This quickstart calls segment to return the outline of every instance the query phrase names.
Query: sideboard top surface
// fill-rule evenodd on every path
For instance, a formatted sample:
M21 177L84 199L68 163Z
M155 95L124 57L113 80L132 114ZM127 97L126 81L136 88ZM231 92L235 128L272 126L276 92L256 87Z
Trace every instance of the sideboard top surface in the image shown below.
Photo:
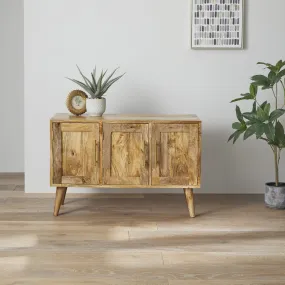
M101 117L87 116L89 115L76 116L66 113L61 113L54 115L51 119L52 122L82 122L80 123L87 122L101 122L99 121L108 122L116 121L145 122L153 122L151 121L165 122L169 121L174 122L200 122L201 120L195 115L188 114L174 115L155 115L149 114L151 115L141 114L106 114Z

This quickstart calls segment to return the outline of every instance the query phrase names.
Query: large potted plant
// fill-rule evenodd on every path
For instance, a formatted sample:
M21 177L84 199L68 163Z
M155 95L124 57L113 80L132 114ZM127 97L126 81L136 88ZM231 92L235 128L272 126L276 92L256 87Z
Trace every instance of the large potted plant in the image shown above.
M77 84L87 92L88 96L86 100L86 108L88 115L93 116L102 116L106 109L106 101L104 97L103 97L111 86L125 74L112 78L118 68L113 71L109 76L105 76L107 72L102 70L100 75L98 79L96 77L96 66L91 74L91 80L84 76L79 67L77 66L79 72L83 78L84 82L69 78L66 78Z
M266 183L265 188L265 202L268 207L272 208L285 209L285 183L279 182L279 165L281 153L285 146L285 140L284 127L280 121L281 117L285 112L284 105L285 107L285 61L279 60L276 65L260 62L258 64L263 65L268 72L266 75L256 75L252 77L249 92L241 95L242 96L230 102L235 102L245 100L251 100L253 105L251 112L242 112L239 106L236 106L236 114L238 121L233 123L232 128L236 131L229 137L229 141L233 140L234 144L242 134L244 141L255 134L256 139L265 142L271 148L274 158L275 178L275 182ZM258 89L265 90L271 90L273 97L273 104L271 104L266 101L262 103L258 101Z

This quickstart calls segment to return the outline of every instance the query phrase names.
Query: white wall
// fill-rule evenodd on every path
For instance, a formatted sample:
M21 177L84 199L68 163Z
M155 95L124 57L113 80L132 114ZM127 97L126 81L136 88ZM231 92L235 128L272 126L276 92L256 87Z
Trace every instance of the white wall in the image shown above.
M257 143L253 140L233 146L226 141L231 131L231 123L235 120L234 105L230 105L229 101L248 89L249 77L261 70L254 64L260 60L274 62L285 56L285 46L284 35L285 19L284 14L285 0L250 0L246 6L246 50L212 50L198 51L189 49L190 25L189 0L161 0L51 0L47 1L25 0L25 148L26 192L46 192L53 191L49 186L49 119L55 112L66 112L65 101L68 92L77 87L63 77L78 77L75 63L85 71L90 71L95 63L100 67L112 69L119 65L127 73L123 79L112 88L107 97L107 113L197 113L203 121L203 171L201 191L215 193L263 193L264 183L274 179L272 150L261 142ZM281 165L281 178L285 179L284 175L285 157Z
M0 0L0 83L1 97L0 126L0 172L24 172L24 74L24 49L24 38L23 0Z

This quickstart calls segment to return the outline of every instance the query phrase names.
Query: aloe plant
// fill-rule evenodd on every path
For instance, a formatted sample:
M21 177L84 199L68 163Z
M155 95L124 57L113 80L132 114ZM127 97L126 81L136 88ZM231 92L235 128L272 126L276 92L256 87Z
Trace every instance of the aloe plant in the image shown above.
M280 121L281 117L285 112L284 105L285 107L285 61L280 60L275 65L269 64L271 63L258 62L258 64L263 65L270 72L266 75L256 75L251 78L252 81L249 89L249 93L241 94L241 97L233 100L230 102L235 102L245 100L253 100L253 106L251 112L246 112L242 113L240 107L236 105L236 114L238 121L233 123L232 128L236 131L229 137L229 141L232 140L234 144L240 136L243 134L244 141L255 134L256 139L266 142L272 150L274 155L275 181L277 187L279 184L279 164L281 155L281 151L285 148L285 140L284 127ZM258 90L259 86L263 90L271 90L273 95L274 103L272 108L270 103L266 101L262 103L258 102L257 98L258 94ZM282 89L282 93L277 92Z
M90 80L81 72L80 68L76 65L78 70L82 77L84 81L85 82L83 82L73 79L67 77L67 80L68 79L77 84L87 92L90 96L89 98L96 99L101 99L112 85L121 78L124 74L114 78L113 77L118 68L115 69L110 75L106 75L107 71L102 70L100 75L98 79L96 79L96 65L92 73L91 74L91 80Z

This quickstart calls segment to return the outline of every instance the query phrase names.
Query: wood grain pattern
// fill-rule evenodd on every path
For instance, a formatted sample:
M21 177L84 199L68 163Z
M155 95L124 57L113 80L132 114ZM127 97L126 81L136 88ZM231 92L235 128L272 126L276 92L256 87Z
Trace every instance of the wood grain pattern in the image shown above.
M67 188L65 187L57 187L56 192L55 204L54 209L54 216L58 216L60 208L62 204L64 195L65 195Z
M48 285L52 284L77 285L169 285L285 285L285 279L285 228L284 211L277 211L265 208L263 195L195 195L199 219L189 221L183 194L159 195L152 194L127 196L125 195L71 194L61 211L62 215L55 219L50 213L54 201L49 194L30 194L10 191L3 197L4 201L1 205L0 226L0 259L1 285Z
M52 131L57 133L52 138L53 149L52 153L53 161L58 162L52 164L53 172L57 173L56 180L53 177L53 185L57 184L66 185L66 184L71 185L81 184L86 185L94 185L99 184L100 153L99 124L85 123L62 123L59 125L54 126L54 131Z
M62 163L62 144L61 129L61 125L58 123L52 123L51 126L51 156L50 154L51 160L51 166L50 164L51 170L51 179L52 183L61 183L61 178L63 174Z
M184 188L184 191L185 195L188 208L189 212L191 218L194 218L195 216L195 211L194 196L193 189L189 188Z
M67 190L67 188L66 188L63 194L62 198L61 205L64 205L65 201L66 194Z
M117 188L130 188L134 187L141 188L200 188L201 160L201 124L198 118L192 115L170 116L160 116L108 115L103 118L77 117L58 115L51 120L52 128L52 149L51 169L52 185L58 187L93 187L97 185L102 188L112 187ZM185 190L186 199L191 217L195 217L193 194L193 190ZM54 171L60 168L61 172Z
M118 184L123 185L127 184L132 185L147 185L149 177L149 163L147 163L149 154L144 152L148 150L148 124L105 124L104 122L103 127L104 139L103 143L104 155L104 184Z
M130 123L134 122L139 123L145 122L147 123L156 122L164 122L168 123L169 122L173 123L194 122L200 122L200 119L195 115L188 114L182 115L171 115L139 114L105 114L101 117L94 117L86 115L80 116L73 116L69 114L65 114L57 114L51 118L51 121L56 122L71 122L88 123L93 122L97 123L99 122L114 123L118 123L118 121L121 123Z
M152 155L152 185L188 185L195 186L199 185L200 181L198 177L200 174L200 154L199 150L200 146L199 135L199 124L154 124L152 131L152 144L153 148Z

